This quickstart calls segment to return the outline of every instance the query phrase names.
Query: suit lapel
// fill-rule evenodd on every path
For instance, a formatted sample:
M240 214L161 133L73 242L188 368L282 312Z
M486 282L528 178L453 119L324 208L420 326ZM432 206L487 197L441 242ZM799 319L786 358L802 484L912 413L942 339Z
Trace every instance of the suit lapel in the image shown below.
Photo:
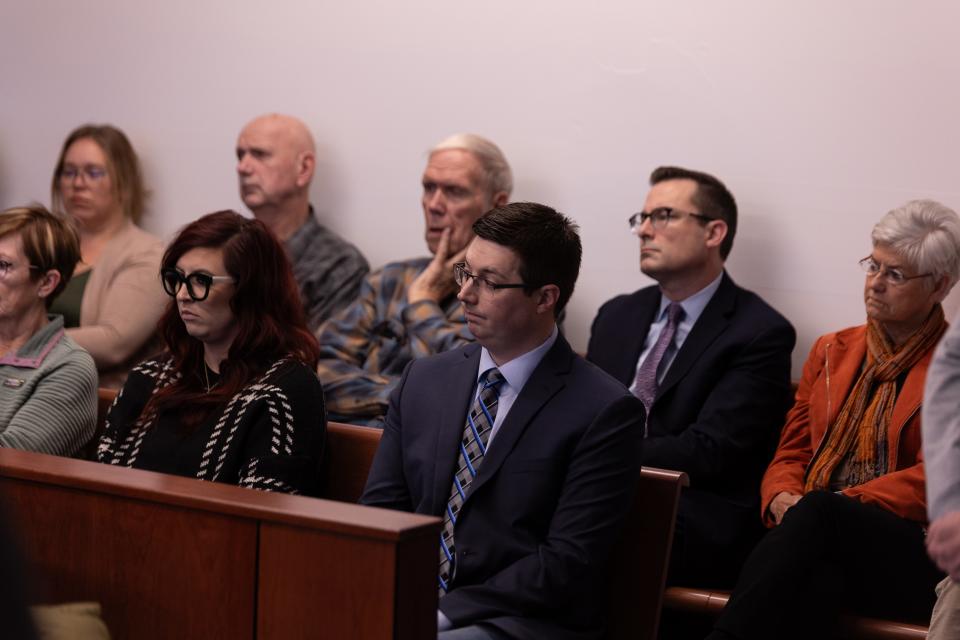
M467 499L497 472L514 448L517 441L543 406L566 385L565 374L569 372L572 364L573 352L562 335L558 335L556 342L540 362L524 386L497 432L492 444L468 492Z
M437 425L437 447L435 456L433 508L432 513L442 513L449 499L459 452L459 444L463 434L467 413L471 405L475 388L481 350L478 344L467 346L463 351L463 359L454 365L444 379L438 382L435 392L436 401L440 408Z
M658 390L657 398L661 397L680 381L700 358L704 351L726 330L736 306L737 288L728 275L724 272L720 285L691 330L670 366Z
M623 355L619 369L615 377L628 387L633 384L639 359L649 330L656 317L659 310L662 295L658 287L650 287L636 293L634 303L630 308L629 315L625 324L626 332L623 338L624 342L618 347Z

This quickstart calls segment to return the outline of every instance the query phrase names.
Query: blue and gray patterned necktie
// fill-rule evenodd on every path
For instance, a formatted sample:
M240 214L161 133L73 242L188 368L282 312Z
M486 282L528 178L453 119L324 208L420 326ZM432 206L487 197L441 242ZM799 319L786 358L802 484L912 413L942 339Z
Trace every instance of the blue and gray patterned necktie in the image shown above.
M439 592L441 597L447 592L449 583L452 577L455 563L454 528L469 486L475 478L486 451L491 431L496 417L499 395L498 387L504 382L504 378L497 368L491 368L481 375L479 381L480 391L475 400L468 415L459 448L458 463L449 500L445 511L440 543Z

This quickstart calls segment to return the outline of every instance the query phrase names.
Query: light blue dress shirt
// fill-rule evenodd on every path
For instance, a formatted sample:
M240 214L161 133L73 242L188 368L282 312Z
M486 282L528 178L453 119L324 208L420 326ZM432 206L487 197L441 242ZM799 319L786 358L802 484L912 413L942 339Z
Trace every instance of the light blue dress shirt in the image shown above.
M554 344L558 335L558 330L555 325L552 332L544 343L532 350L500 366L495 363L486 348L482 347L477 376L477 385L473 397L475 401L480 392L479 381L480 376L489 369L494 367L498 368L505 380L499 387L499 397L497 407L497 413L492 427L487 446L489 448L501 425L523 387L544 356Z

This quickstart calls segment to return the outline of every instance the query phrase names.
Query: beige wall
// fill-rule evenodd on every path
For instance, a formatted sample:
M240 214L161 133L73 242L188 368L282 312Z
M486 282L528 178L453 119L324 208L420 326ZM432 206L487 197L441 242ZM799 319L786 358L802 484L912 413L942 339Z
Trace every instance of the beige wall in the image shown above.
M317 137L321 160L313 198L326 222L359 245L373 264L424 253L418 195L425 149L448 133L471 129L500 143L516 170L515 199L543 200L579 221L586 251L580 282L569 311L568 332L576 349L585 349L591 319L604 299L649 283L638 271L637 241L628 234L625 218L642 206L646 176L657 164L674 163L713 172L728 183L742 207L740 229L728 267L737 282L761 294L791 319L799 331L795 375L816 334L863 321L859 259L869 252L869 228L885 211L913 197L931 197L960 208L959 62L954 28L960 21L960 5L950 2L837 1L783 2L594 2L408 0L404 2L292 1L254 2L57 2L6 2L0 13L0 207L48 199L49 176L60 142L69 129L85 121L112 122L128 132L143 160L154 200L145 226L166 236L195 216L221 207L241 208L235 185L233 147L238 129L252 116L270 109L293 113L307 121Z

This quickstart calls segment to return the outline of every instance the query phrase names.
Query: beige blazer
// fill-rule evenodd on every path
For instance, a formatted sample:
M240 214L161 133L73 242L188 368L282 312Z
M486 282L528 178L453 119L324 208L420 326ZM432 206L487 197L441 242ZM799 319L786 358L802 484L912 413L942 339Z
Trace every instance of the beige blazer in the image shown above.
M159 276L160 263L164 247L160 239L144 231L129 221L106 245L98 263L92 270L82 298L79 327L68 330L68 334L92 355L99 371L101 387L119 388L132 367L160 350L157 323L169 300L162 288Z

